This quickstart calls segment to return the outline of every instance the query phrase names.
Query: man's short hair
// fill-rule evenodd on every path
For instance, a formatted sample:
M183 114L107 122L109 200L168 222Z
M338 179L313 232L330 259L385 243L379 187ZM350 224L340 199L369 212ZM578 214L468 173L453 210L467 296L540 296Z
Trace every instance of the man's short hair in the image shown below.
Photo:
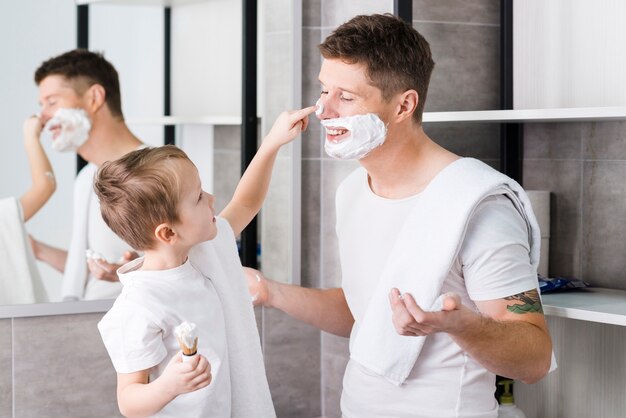
M41 64L39 68L36 70L34 78L38 86L44 78L53 75L61 75L71 82L83 82L89 87L95 84L101 85L105 91L105 100L113 116L119 117L123 118L121 103L121 97L118 73L112 64L106 60L101 53L93 52L83 49L75 49L49 59ZM75 85L76 92L83 93L78 90L78 86Z
M341 25L318 46L323 57L327 59L338 59L353 64L363 64L372 85L380 89L385 100L390 100L393 95L412 89L418 92L419 98L418 105L413 117L416 122L421 123L430 77L435 64L433 60L428 42L408 23L390 14L376 14L372 15L359 15Z
M163 223L176 224L179 220L178 206L180 199L182 180L180 174L181 163L187 162L193 164L184 151L172 145L168 145L160 147L140 149L129 153L117 160L105 162L97 172L94 183L94 188L100 203L102 217L108 226L123 240L136 250L146 250L153 249L156 243L154 232L157 226Z

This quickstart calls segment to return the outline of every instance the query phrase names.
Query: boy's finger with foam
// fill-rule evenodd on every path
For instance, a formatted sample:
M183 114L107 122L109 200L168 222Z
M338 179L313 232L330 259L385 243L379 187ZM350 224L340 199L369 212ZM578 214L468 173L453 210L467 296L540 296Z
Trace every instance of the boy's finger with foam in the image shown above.
M316 116L320 116L324 111L324 105L321 100L322 99L318 99L315 105L316 107L316 108L315 112Z

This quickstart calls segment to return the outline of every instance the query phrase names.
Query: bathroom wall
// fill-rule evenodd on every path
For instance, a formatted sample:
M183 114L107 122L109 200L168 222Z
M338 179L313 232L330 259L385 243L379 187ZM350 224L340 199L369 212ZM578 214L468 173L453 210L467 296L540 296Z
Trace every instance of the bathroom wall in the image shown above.
M84 314L26 318L0 319L0 417L119 417L116 399L116 375L95 326L104 314Z
M499 104L499 0L489 0L466 2L460 0L443 2L432 0L413 0L413 24L430 42L436 64L426 105L429 111L497 109ZM341 280L335 231L334 193L338 185L358 164L354 162L336 161L326 156L323 150L319 123L314 122L303 139L302 232L302 280L313 286L339 287ZM340 24L357 14L393 12L393 2L363 1L354 3L326 0L309 1L304 9L303 24L303 104L313 104L319 96L320 87L317 77L321 61L316 46ZM497 126L480 124L458 124L446 126L432 124L425 126L426 132L443 145L462 155L477 157L497 167L499 155L499 131ZM322 412L325 417L340 417L339 405L344 369L348 359L348 340L322 332Z

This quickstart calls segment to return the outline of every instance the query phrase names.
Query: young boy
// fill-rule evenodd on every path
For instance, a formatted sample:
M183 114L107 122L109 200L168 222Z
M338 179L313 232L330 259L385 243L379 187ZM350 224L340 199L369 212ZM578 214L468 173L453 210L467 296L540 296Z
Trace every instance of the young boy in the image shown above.
M310 107L298 111L281 114L240 181L232 200L216 219L213 207L214 197L202 190L197 169L182 150L171 146L134 151L115 161L105 163L97 173L94 186L100 202L103 219L112 230L134 248L146 254L117 270L124 289L98 327L118 375L118 403L122 414L128 417L274 417L252 306L237 253L235 238L259 211L267 191L275 158L280 147L294 139L308 124L308 116L316 107ZM174 329L184 321L195 323L198 334L198 354L187 362L182 361Z

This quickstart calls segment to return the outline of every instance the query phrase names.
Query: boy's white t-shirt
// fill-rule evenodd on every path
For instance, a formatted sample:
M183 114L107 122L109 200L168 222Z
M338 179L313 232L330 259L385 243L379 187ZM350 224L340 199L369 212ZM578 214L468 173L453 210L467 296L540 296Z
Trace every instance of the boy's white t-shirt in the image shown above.
M198 331L198 353L206 357L211 365L212 380L209 386L193 392L180 395L163 408L155 417L231 417L231 387L224 316L221 303L210 279L203 276L188 259L181 267L160 271L139 271L144 259L139 258L123 266L118 272L123 289L110 311L105 315L98 325L103 340L117 373L130 373L150 369L150 382L160 377L172 357L181 350L174 333L174 328L185 321L195 323Z
M353 361L349 360L344 377L341 404L342 413L347 417L404 417L421 418L456 417L497 417L497 403L494 397L495 376L469 356L444 332L428 336L415 365L405 384L397 386ZM537 287L536 272L530 263L527 225L506 196L489 197L481 203L470 221L463 245L450 273L443 283L442 293L454 292L460 295L464 305L477 310L474 301L497 299L517 294ZM414 205L419 205L420 194L404 199L385 199L374 194L369 187L365 170L359 169L340 186L337 195L337 231L342 270L342 288L355 321L350 340L354 341L373 292L376 288L396 239ZM415 240L420 239L420 231L415 231Z

